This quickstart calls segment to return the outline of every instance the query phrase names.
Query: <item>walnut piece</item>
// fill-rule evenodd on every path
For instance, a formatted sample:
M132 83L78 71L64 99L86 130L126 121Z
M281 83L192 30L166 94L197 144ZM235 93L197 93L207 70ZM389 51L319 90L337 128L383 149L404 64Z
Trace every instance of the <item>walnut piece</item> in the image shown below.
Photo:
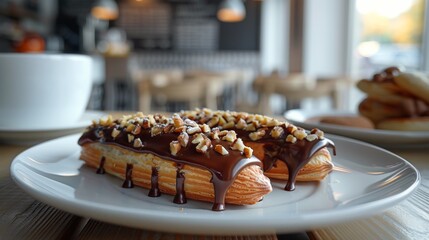
M309 141L310 142L311 142L318 139L318 136L315 134L310 134L308 135L307 135L305 139Z
M253 154L253 149L249 147L245 146L243 150L243 153L246 158L250 158Z
M274 138L280 138L283 134L284 133L284 129L283 128L279 126L276 126L271 130L270 135Z
M245 146L241 138L237 138L237 140L231 145L231 149L240 151L241 153L244 150Z
M207 138L204 139L204 140L199 143L196 147L196 151L202 153L206 153L209 149L211 145L211 140Z
M143 147L143 144L140 138L136 138L134 141L133 146L134 148L138 148Z
M178 152L179 152L181 148L181 144L177 141L174 141L170 142L170 151L173 156L176 156Z
M182 147L186 147L189 141L189 135L185 132L181 132L179 136L178 137L178 141Z
M294 130L293 134L297 139L302 140L307 136L307 132L306 134L305 130L301 129L299 129L295 131Z
M229 142L233 142L237 139L237 135L235 131L231 130L232 131L228 131L226 135L221 139L224 140L225 140Z
M263 129L259 129L258 131L250 133L249 136L250 139L254 141L256 141L260 139L265 135L266 131Z
M131 143L134 139L135 138L134 135L130 134L127 135L128 139L128 142Z
M114 139L115 138L119 135L120 131L118 129L114 128L113 129L111 135Z
M295 143L297 141L296 137L292 136L294 135L289 134L286 138L286 142Z
M215 151L222 155L228 155L229 153L222 145L218 144L217 144L214 149Z

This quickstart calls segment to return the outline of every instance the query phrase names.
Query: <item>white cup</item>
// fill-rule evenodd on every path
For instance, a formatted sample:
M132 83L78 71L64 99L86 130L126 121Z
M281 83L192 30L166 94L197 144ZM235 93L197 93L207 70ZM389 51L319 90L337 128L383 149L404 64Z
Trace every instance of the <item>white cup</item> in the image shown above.
M92 84L91 73L92 65L92 61L90 57L82 55L64 54L23 54L5 53L0 55L0 128L21 129L31 129L59 127L68 126L78 121L84 113L89 100Z

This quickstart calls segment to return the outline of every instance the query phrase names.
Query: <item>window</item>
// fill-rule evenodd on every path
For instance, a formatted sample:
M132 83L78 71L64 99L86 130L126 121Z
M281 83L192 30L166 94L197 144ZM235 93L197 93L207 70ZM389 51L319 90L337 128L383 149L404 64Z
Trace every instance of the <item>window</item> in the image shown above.
M358 72L360 76L369 77L375 72L392 65L399 66L409 70L417 70L423 68L422 44L424 19L425 1L421 0L356 0L356 7L358 14L358 23L360 31L359 36L359 44L356 53L358 57Z

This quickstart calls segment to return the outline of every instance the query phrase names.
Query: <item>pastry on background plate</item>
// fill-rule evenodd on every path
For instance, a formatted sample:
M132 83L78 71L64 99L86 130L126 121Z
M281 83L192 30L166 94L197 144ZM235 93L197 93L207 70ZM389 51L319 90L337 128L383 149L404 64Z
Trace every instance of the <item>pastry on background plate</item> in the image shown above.
M371 80L362 79L357 83L357 87L362 91L368 95L359 105L358 109L360 114L370 119L376 126L376 128L388 130L418 131L424 129L429 129L429 123L424 119L429 116L429 78L425 74L417 72L402 72L398 67L389 67L378 73L374 74Z
M306 122L312 123L316 122L319 123L328 124L339 125L348 127L363 128L370 129L374 129L374 125L372 121L369 119L365 117L361 116L331 116L325 115L323 116L313 117L306 120Z

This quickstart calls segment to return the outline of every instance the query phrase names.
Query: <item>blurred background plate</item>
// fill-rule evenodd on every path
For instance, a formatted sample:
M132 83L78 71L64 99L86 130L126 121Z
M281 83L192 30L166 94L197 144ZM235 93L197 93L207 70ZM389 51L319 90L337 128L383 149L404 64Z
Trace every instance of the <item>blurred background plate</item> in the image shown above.
M13 128L0 127L0 142L2 143L22 145L31 145L62 136L68 135L73 133L77 133L82 131L91 124L92 120L97 119L106 114L100 111L86 111L83 115L80 120L72 124L66 126L56 127L32 128L27 127Z
M303 110L296 109L287 111L284 116L288 121L296 125L309 129L314 128L318 128L328 133L340 135L360 140L384 147L393 148L405 148L429 146L429 131L403 131L383 130L359 128L323 123L313 122L307 121L311 118L322 116L357 116L357 114L352 112L329 110L331 111Z

